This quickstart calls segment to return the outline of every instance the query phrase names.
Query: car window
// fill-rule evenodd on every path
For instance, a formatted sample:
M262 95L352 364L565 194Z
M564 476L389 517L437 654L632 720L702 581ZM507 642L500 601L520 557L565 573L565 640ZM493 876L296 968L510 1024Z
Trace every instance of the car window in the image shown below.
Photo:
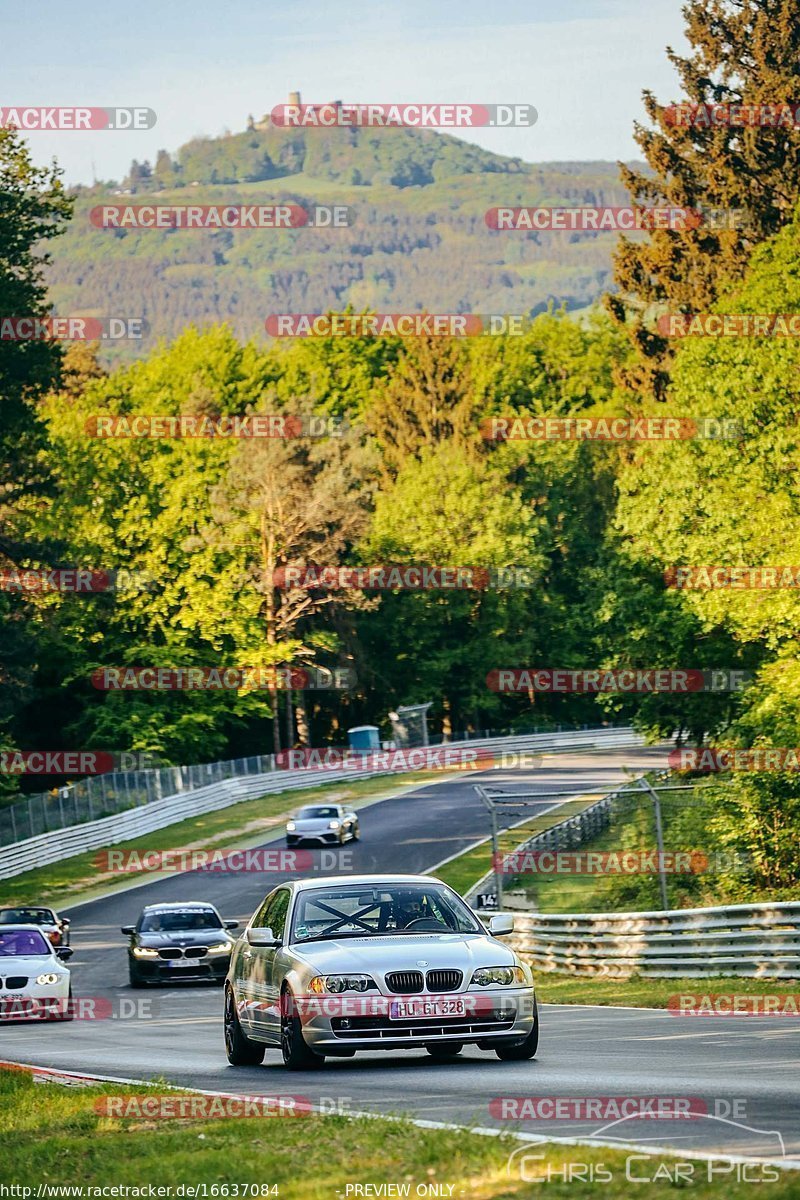
M140 932L158 932L201 931L222 928L221 920L216 912L209 910L172 910L159 912L148 912L141 915Z
M480 932L480 928L465 904L449 890L437 885L426 886L388 883L379 887L353 885L314 889L300 892L295 910L293 939L299 941L327 938L389 934L418 933Z
M269 895L254 917L252 924L254 928L271 928L276 937L283 938L288 910L290 894L286 888L281 888Z
M56 920L53 911L41 908L18 907L0 910L0 924L55 924Z
M36 956L50 956L51 948L41 933L35 930L9 930L0 934L0 957L23 956L27 955Z
M301 809L298 815L299 819L312 819L335 818L340 815L340 810L338 806L329 806L307 806Z

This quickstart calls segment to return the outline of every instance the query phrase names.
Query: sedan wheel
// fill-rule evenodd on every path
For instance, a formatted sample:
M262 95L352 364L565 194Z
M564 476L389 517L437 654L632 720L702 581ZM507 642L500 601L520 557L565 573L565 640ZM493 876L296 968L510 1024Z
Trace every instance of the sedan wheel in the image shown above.
M227 987L225 992L224 1015L224 1036L226 1052L229 1063L234 1066L255 1065L262 1063L266 1047L262 1044L253 1041L246 1036L242 1030L236 1009L232 988Z
M498 1046L494 1049L500 1061L521 1061L533 1058L537 1052L539 1035L538 1005L534 1006L534 1022L531 1031L523 1041L504 1046Z
M325 1056L318 1055L310 1049L303 1038L302 1025L296 1011L296 1004L291 992L286 988L281 995L281 1048L284 1065L291 1070L313 1069L322 1066Z

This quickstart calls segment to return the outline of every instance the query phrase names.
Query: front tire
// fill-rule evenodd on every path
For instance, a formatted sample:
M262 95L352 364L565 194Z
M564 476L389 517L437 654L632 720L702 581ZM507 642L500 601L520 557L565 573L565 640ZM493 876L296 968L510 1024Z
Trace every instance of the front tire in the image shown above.
M226 1052L229 1063L234 1066L257 1065L262 1063L266 1047L262 1044L253 1041L245 1035L241 1027L236 1009L232 988L227 987L225 992L224 1013L224 1036Z
M324 1064L324 1056L316 1054L308 1046L302 1034L302 1025L296 1010L296 1006L293 994L286 988L281 995L281 1049L284 1065L290 1070L316 1069Z
M496 1047L495 1052L500 1061L521 1061L528 1060L534 1057L538 1049L539 1031L538 1005L534 1001L534 1022L530 1032L523 1041L509 1045Z

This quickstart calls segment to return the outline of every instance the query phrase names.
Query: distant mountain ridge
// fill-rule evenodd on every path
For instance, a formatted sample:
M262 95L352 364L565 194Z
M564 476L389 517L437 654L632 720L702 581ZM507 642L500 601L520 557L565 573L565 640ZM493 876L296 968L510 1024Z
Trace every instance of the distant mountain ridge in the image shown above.
M552 304L572 310L587 307L611 286L611 255L617 235L567 232L499 232L487 228L485 212L496 205L580 206L628 204L615 163L529 163L498 155L447 134L413 129L350 128L289 130L256 124L242 133L191 140L172 155L162 149L154 165L135 163L124 182L76 189L76 213L67 233L53 247L48 279L56 313L143 317L151 330L149 340L108 345L107 358L142 356L158 338L172 339L188 324L229 323L240 338L264 338L264 321L270 314L368 308L386 312L428 311L534 314ZM88 212L102 201L118 203L121 195L160 204L331 203L351 205L354 223L348 229L240 230L104 230L93 227Z

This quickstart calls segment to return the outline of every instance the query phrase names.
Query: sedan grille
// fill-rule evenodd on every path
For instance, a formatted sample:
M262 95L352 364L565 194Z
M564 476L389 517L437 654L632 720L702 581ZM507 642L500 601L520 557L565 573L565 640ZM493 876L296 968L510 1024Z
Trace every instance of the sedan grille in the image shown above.
M398 971L387 973L385 977L387 988L395 994L404 994L417 993L423 991L423 974L419 971Z
M20 976L12 976L6 978L3 982L2 986L9 990L13 990L24 987L28 984L28 977Z
M427 972L426 983L428 991L435 992L445 992L458 990L463 980L463 972L455 969L435 969Z
M190 946L185 948L177 947L167 947L159 949L159 956L163 959L171 960L183 958L201 958L207 955L207 946Z

